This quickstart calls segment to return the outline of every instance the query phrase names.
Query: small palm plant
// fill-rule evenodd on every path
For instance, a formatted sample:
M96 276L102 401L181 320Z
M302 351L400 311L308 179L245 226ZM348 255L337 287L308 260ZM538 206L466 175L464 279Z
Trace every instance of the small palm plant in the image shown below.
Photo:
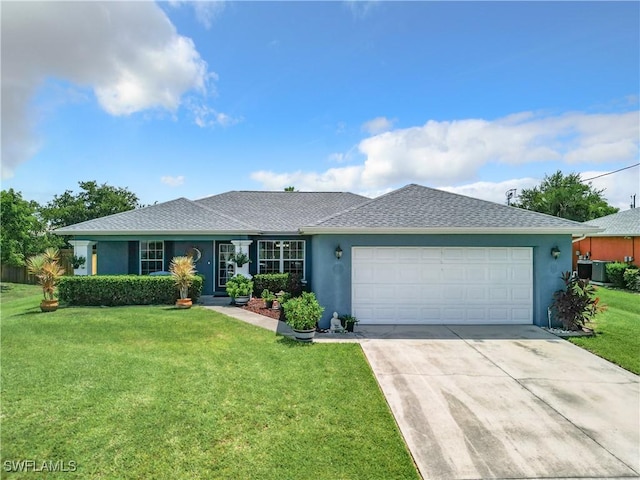
M192 256L177 256L172 259L169 270L179 291L180 298L176 303L177 307L188 308L192 305L191 299L188 296L188 291L193 282L196 272L196 271Z
M28 272L36 277L38 284L42 287L44 299L41 303L41 311L55 311L58 306L58 302L55 297L55 289L60 279L65 273L64 269L59 263L60 259L58 249L50 247L46 249L44 253L30 257L27 261L27 268Z

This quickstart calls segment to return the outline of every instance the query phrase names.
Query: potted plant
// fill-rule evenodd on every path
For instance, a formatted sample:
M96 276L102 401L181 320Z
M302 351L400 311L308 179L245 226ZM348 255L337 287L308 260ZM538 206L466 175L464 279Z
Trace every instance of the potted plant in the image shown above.
M172 277L179 292L180 297L176 302L176 306L179 308L189 308L192 306L192 302L191 298L188 298L188 291L193 282L196 272L192 256L176 256L171 261L169 270Z
M233 298L235 304L239 306L245 305L249 302L251 293L253 290L253 282L243 275L237 274L226 282L226 290L228 295Z
M286 322L294 331L295 337L298 341L311 342L315 334L317 323L320 319L325 308L318 303L314 293L307 292L303 292L301 296L293 298L285 302L282 306L284 310Z
M84 268L84 267L86 263L86 258L83 256L79 256L73 255L71 258L71 263L74 269Z
M59 263L59 253L57 249L53 248L47 248L44 253L33 256L27 260L27 266L28 272L36 276L38 283L42 287L44 298L40 305L41 311L46 312L51 312L57 310L59 303L54 294L56 285L64 274L64 270Z
M340 318L342 324L348 332L353 332L355 324L359 322L356 317L353 316L349 314L346 314L341 317Z
M233 254L230 259L230 260L237 265L238 268L240 268L244 265L251 262L251 261L248 256L248 255L243 252L239 252L241 253Z
M268 289L264 289L261 295L261 297L265 302L265 307L269 309L273 308L273 304L276 298L276 295L269 290Z

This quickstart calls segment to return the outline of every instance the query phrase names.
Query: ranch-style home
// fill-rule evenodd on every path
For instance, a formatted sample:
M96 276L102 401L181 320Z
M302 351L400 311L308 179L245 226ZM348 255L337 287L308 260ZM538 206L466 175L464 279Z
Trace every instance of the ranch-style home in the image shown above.
M327 326L333 311L353 314L364 324L547 324L547 311L553 292L562 287L561 273L572 268L572 237L599 232L598 227L412 184L373 199L350 193L233 191L193 201L182 198L57 229L56 234L73 236L74 254L89 259L96 245L98 274L147 274L168 270L171 257L197 252L197 271L205 276L203 295L225 295L225 282L236 272L229 258L235 252L246 252L252 261L238 270L251 274L281 272L298 273L326 309L320 326ZM91 261L78 274L91 274Z

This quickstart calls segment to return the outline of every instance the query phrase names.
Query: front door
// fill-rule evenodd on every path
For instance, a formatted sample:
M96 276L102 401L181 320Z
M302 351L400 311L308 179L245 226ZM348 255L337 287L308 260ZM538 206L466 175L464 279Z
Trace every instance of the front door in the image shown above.
M230 242L222 242L216 242L217 255L216 258L216 291L224 293L227 280L235 275L235 266L231 261L232 256L235 252L235 246Z

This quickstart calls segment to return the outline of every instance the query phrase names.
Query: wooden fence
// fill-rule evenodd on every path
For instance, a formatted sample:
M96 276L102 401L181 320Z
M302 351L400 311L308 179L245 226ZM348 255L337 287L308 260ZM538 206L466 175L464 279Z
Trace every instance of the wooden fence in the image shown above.
M7 282L25 284L37 284L36 279L33 275L29 275L26 267L19 267L2 264L0 267L1 271L0 278L1 282ZM70 261L73 254L73 249L61 249L60 252L61 264L65 271L65 275L73 275L73 267Z

